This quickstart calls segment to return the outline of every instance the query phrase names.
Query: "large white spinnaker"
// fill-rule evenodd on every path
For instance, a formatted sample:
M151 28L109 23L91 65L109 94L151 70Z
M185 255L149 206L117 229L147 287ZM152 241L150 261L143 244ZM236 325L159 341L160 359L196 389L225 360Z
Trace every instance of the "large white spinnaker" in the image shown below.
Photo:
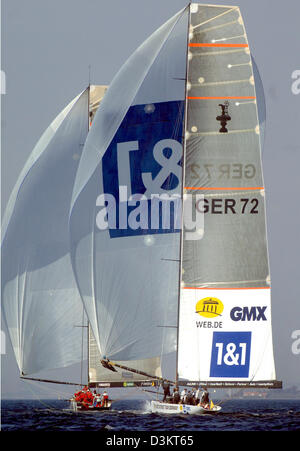
M2 287L2 309L20 373L24 375L31 374L47 369L64 367L80 361L82 357L82 329L76 326L81 325L83 309L70 261L69 246L68 214L75 177L82 150L88 131L88 111L89 93L87 89L74 99L54 120L39 140L22 171L9 200L3 222L1 255Z
M178 359L178 373L182 380L218 387L252 385L270 387L278 385L276 381L272 338L270 284L265 217L265 193L261 167L260 134L255 86L251 57L243 21L238 7L229 7L192 4L189 43L189 51L185 167L185 193L198 192L205 196L195 207L204 214L204 233L202 239L190 242L183 235L182 264L182 284L180 300Z
M99 358L121 363L127 360L127 367L137 368L153 377L160 375L161 354L174 350L176 346L179 260L179 231L173 227L165 229L162 224L154 224L161 218L161 214L151 216L154 222L150 223L150 203L152 194L181 194L181 170L186 54L188 7L173 17L159 29L132 55L112 81L100 108L97 112L83 152L76 178L70 215L70 226L73 267L97 347L99 355L90 366L92 382L99 381ZM109 380L109 372L115 381L113 371L106 370L108 375L104 380ZM109 223L107 228L102 228L107 219ZM162 168L167 163L168 168Z

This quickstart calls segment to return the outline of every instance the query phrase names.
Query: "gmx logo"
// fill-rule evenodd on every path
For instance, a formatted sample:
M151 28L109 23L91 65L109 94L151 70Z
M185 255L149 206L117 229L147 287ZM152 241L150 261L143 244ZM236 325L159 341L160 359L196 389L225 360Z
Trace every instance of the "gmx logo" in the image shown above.
M151 202L151 196L170 195L179 197L181 190L183 115L184 108L182 100L148 105L139 105L130 107L102 160L103 182L104 192L108 199L115 199L115 214L109 225L109 231L111 238L152 233L167 233L179 231L175 202L171 202L165 225L160 206L156 211Z

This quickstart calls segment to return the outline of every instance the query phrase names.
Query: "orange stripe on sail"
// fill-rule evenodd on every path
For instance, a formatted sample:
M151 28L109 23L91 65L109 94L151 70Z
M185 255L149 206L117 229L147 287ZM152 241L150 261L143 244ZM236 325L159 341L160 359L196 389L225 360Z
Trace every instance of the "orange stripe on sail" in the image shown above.
M185 187L185 189L190 190L261 190L265 188L263 187Z
M187 289L204 290L209 290L207 289L216 290L241 290L260 289L270 289L270 286L266 287L183 287L183 289Z
M226 43L228 44L216 43L189 43L189 47L214 47L239 48L247 48L248 46L248 44L232 44Z
M195 99L212 99L216 100L217 99L256 99L256 97L254 96L222 96L224 97L218 96L196 96L189 96L186 98L190 100Z

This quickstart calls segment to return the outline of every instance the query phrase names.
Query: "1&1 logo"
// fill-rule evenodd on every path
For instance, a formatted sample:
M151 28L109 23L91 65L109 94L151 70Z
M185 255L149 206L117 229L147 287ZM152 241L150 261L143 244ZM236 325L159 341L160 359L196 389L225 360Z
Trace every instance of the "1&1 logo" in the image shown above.
M251 347L251 332L214 332L213 336L210 373L210 377L234 377L247 378L249 375L250 355Z
M176 222L177 214L175 207L171 206L170 215L170 227L166 227L160 214L153 217L151 206L151 195L170 194L180 193L182 166L183 101L172 101L147 105L139 105L131 106L102 159L103 185L104 193L114 198L116 202L116 227L109 226L110 237L115 238L127 236L180 232ZM144 195L139 214L135 199ZM137 218L135 228L129 226L131 218L136 214ZM137 224L141 216L146 219L142 228ZM125 188L127 198L124 200L121 194L120 188ZM128 200L131 196L135 196L134 202ZM125 210L125 220L121 213Z

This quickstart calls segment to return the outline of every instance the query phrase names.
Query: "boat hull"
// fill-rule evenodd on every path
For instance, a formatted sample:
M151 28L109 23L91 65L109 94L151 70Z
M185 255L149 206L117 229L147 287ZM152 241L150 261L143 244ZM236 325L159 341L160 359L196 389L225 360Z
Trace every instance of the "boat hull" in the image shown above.
M212 413L216 413L222 410L220 406L215 405L211 408L206 408L202 406L198 405L197 406L184 404L178 404L166 403L159 401L151 401L151 410L153 413L180 414L195 414Z
M70 400L71 408L72 410L76 412L79 411L105 411L110 410L111 406L111 401L108 401L107 406L96 407L92 405L87 405L87 404L76 401L73 399Z

